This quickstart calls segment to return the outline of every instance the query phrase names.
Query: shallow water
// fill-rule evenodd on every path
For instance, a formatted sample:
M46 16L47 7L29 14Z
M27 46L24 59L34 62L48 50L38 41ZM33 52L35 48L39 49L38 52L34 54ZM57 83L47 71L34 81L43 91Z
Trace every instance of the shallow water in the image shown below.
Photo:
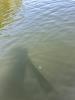
M59 96L59 100L74 100L75 96L74 94L75 90L75 78L74 80L75 74L75 29L75 1L73 0L54 0L56 1L50 0L22 0L24 1L18 0L1 0L0 3L0 28L0 64L1 68L4 66L9 66L8 62L10 61L7 58L8 53L11 56L9 53L16 45L21 45L21 47L27 48L28 54L32 62L35 66L41 73L50 83L57 92ZM4 75L2 74L1 74L2 76Z

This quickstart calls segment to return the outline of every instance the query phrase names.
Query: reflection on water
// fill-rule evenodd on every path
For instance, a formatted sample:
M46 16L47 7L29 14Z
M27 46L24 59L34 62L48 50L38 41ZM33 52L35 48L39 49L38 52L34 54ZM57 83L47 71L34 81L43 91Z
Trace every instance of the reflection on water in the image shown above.
M0 28L4 27L5 25L13 21L13 16L12 18L13 14L15 14L15 12L19 6L20 6L21 2L20 0L0 0Z
M22 0L22 4L18 2L20 2L20 0L8 0L12 2L11 3L6 1L3 3L0 1L2 6L0 10L1 18L0 25L2 28L1 27L0 34L0 65L1 69L2 67L4 68L3 71L6 71L4 66L6 65L11 67L11 63L14 66L23 64L21 63L25 58L23 54L26 54L20 49L19 49L15 51L21 50L20 52L21 55L18 53L13 53L13 56L17 54L17 57L14 58L16 59L15 62L13 58L11 61L10 56L8 60L7 57L7 56L12 49L13 48L15 48L15 44L17 45L21 45L21 47L23 47L27 48L29 57L32 61L35 66L41 73L49 82L52 87L51 89L50 96L55 98L50 99L52 100L75 100L75 1L73 0L54 0L56 1L50 0ZM15 18L19 20L15 21L14 22L14 23L7 25L5 25L11 22ZM0 77L1 80L4 74L2 73ZM29 63L31 67L30 61L31 60L28 60L28 65ZM25 77L21 77L25 80L27 78ZM5 2L8 2L6 3L8 6L5 5ZM8 26L6 27L2 27L3 26ZM28 70L29 74L31 73ZM20 7L17 6L21 5L20 6ZM11 62L10 65L9 62ZM11 71L12 73L14 72L12 71ZM31 88L30 86L29 90ZM5 18L6 16L6 20ZM21 56L21 59L20 58L20 57ZM55 92L56 90L56 94Z

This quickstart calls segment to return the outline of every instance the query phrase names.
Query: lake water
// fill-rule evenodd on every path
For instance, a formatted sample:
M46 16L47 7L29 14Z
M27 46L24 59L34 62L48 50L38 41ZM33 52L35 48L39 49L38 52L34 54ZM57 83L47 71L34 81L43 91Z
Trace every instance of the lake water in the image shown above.
M73 0L54 0L56 1L50 0L22 0L24 1L16 0L1 0L0 3L0 67L3 68L4 68L4 66L8 65L8 62L10 62L7 56L12 55L10 54L9 54L15 46L19 45L22 47L26 48L29 56L32 62L35 66L41 73L50 83L57 92L59 96L59 99L56 100L75 100L75 1ZM51 100L55 100L57 99L53 99ZM2 76L4 75L2 74L1 74Z

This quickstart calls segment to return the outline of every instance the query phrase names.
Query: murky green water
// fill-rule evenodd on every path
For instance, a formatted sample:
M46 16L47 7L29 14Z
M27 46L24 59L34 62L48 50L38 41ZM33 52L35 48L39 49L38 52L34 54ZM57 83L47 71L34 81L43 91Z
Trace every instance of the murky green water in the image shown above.
M8 67L9 58L8 60L6 55L16 46L19 45L27 49L28 53L29 56L35 66L44 76L50 83L58 93L59 97L59 100L74 100L75 98L75 73L75 1L73 0L54 0L56 1L50 0L22 0L24 1L16 0L1 0L0 3L0 64L1 68L7 65ZM51 99L54 100L56 99Z

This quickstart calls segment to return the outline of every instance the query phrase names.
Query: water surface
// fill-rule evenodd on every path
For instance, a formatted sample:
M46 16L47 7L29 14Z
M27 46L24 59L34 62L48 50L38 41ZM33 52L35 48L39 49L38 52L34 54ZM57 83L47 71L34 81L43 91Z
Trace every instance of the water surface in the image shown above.
M56 1L50 0L22 0L24 1L16 0L9 0L1 2L3 0L1 0L0 7L0 52L0 66L3 67L3 65L7 64L8 66L8 59L5 60L6 56L6 55L10 50L16 46L14 45L20 45L26 48L29 56L35 66L43 75L53 86L58 93L59 95L59 100L74 100L75 96L74 97L75 89L75 78L74 80L75 74L75 29L75 1L73 0L54 0Z

